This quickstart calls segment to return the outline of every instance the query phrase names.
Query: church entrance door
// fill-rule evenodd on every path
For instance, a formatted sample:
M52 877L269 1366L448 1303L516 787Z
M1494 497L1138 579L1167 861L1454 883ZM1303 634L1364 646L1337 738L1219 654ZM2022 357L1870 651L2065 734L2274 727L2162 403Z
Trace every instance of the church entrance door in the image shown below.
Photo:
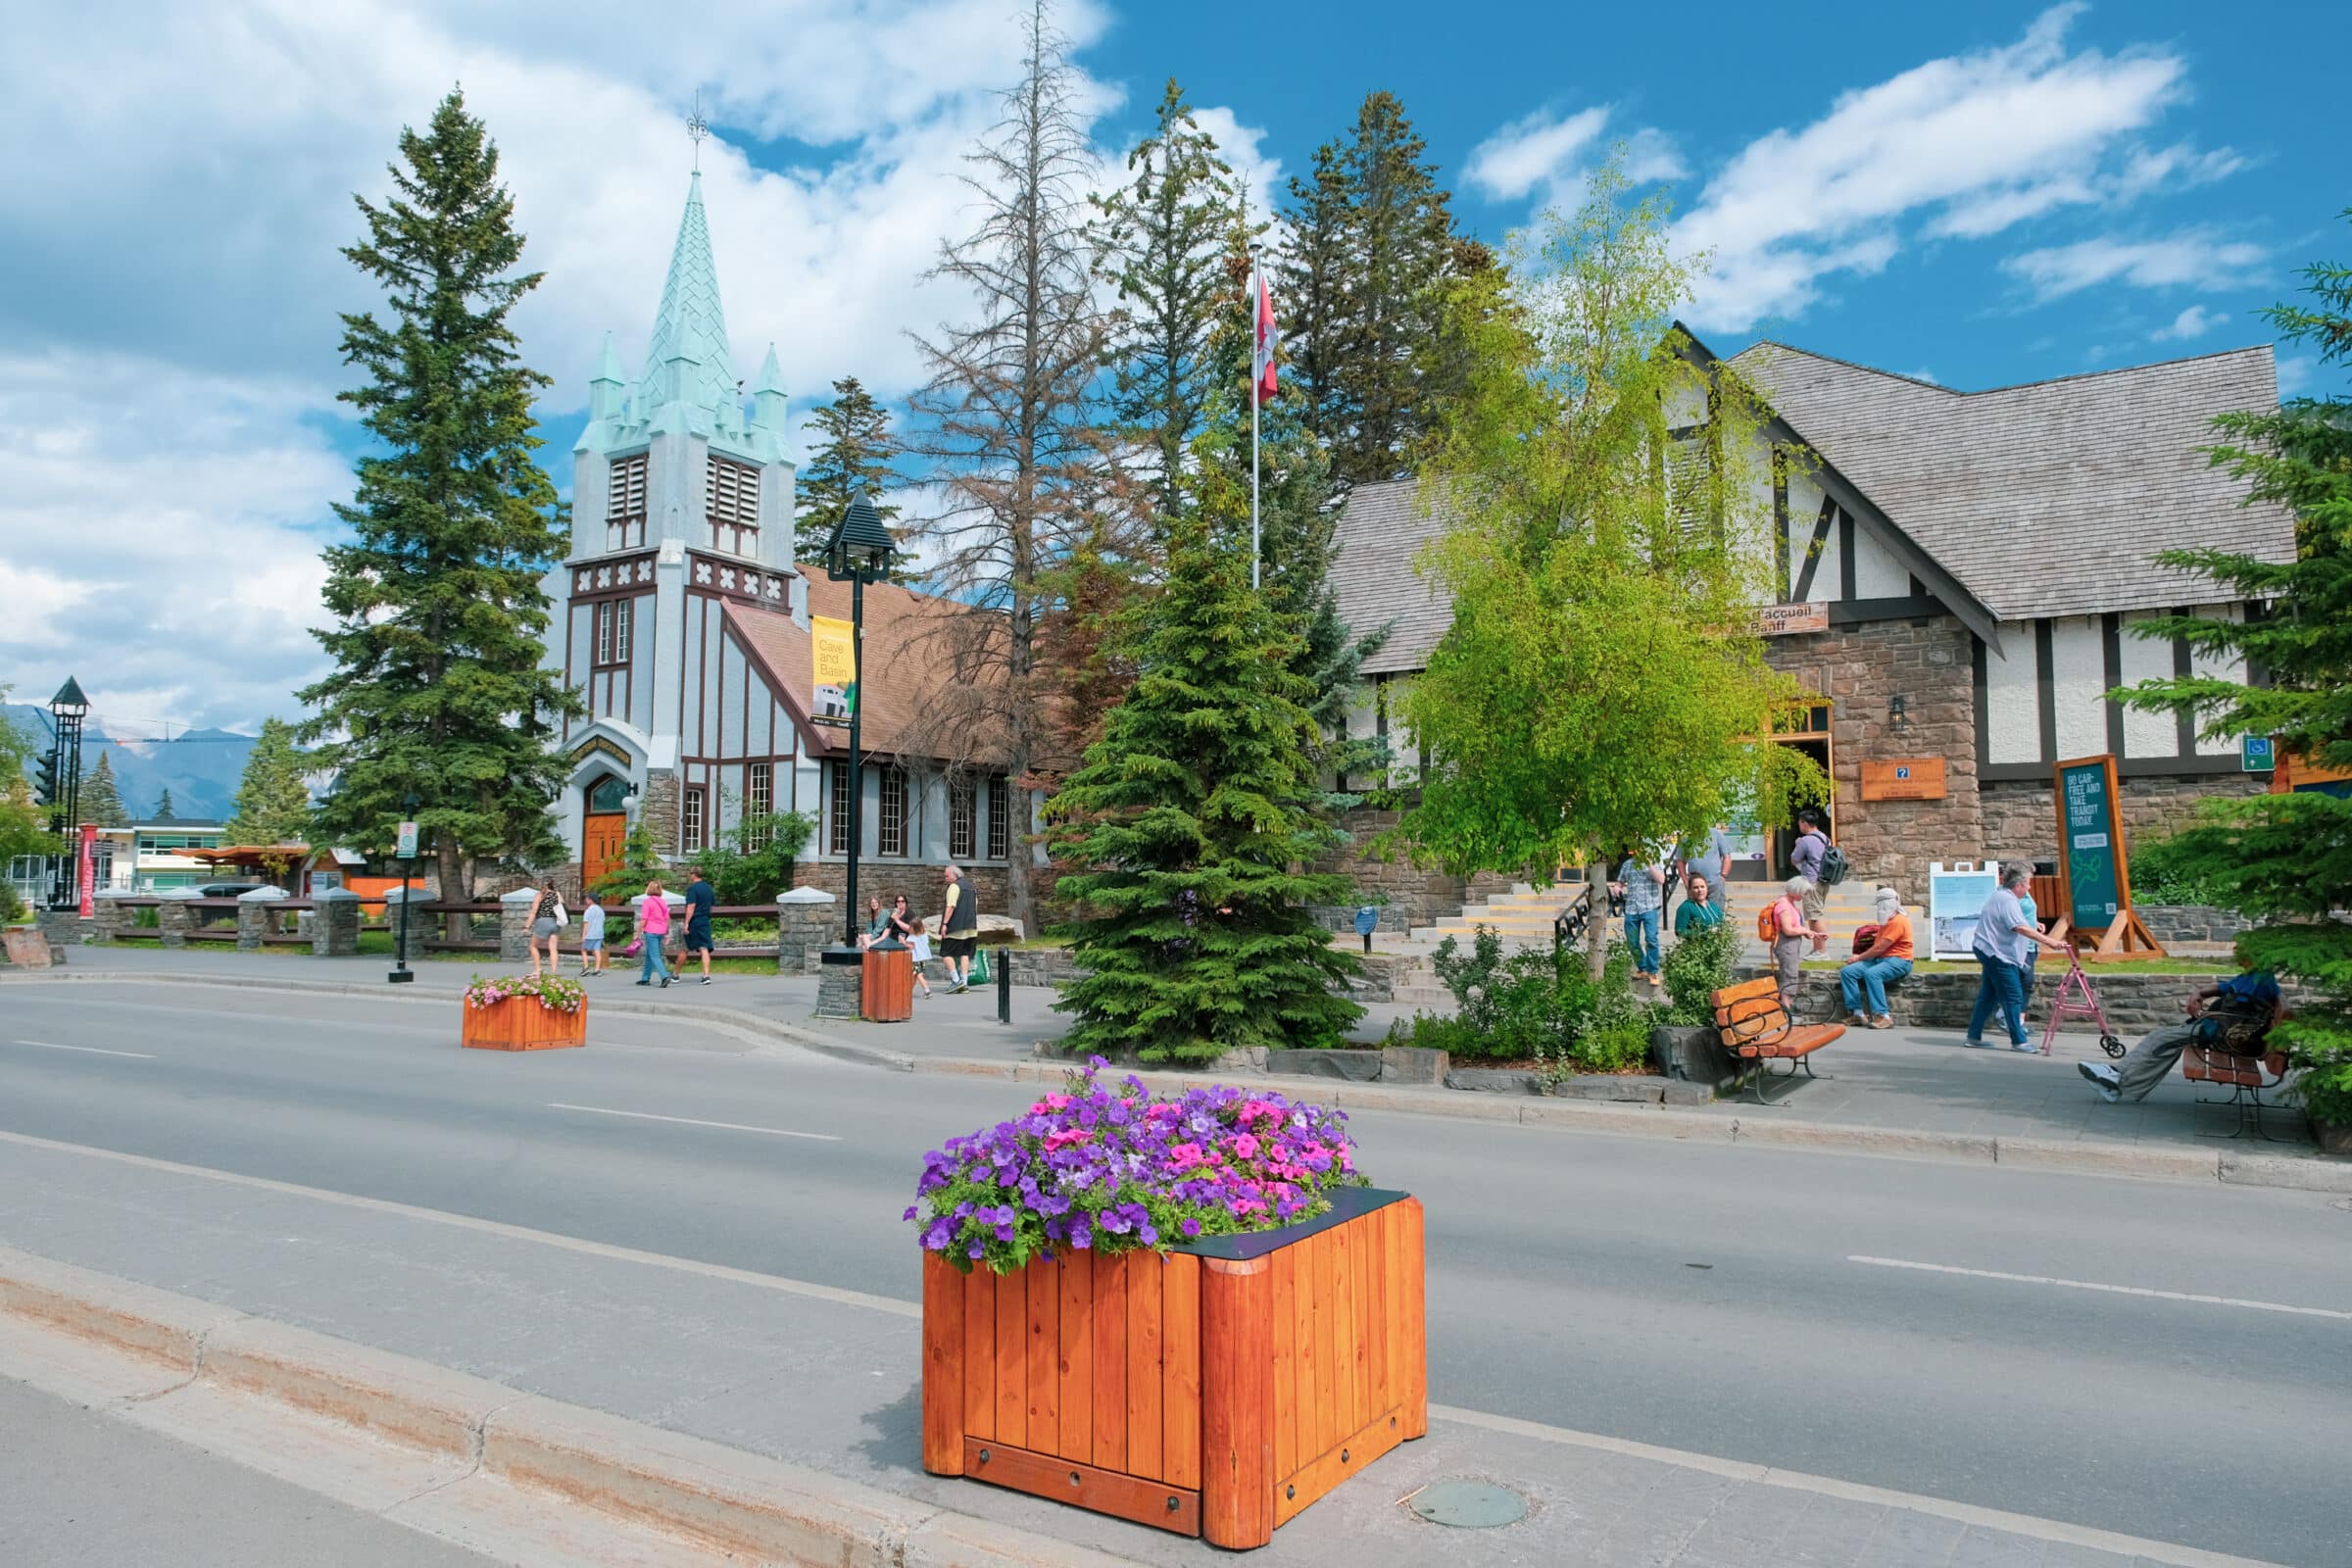
M624 863L627 827L625 808L626 782L612 775L604 775L589 787L586 795L581 857L584 885L591 887L606 874Z

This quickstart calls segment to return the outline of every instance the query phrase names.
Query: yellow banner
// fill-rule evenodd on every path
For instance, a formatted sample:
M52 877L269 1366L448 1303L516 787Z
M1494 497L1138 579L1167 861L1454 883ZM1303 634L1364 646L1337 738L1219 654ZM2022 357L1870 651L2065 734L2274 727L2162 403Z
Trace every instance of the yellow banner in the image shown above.
M847 722L856 704L856 669L855 631L851 621L811 615L813 692L811 716L820 721Z

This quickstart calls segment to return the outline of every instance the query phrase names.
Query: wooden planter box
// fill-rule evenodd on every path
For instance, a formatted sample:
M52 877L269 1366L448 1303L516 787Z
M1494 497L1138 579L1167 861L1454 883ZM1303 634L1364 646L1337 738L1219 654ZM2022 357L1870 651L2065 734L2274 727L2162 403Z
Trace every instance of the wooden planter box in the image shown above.
M566 1012L542 1005L535 998L510 998L483 1007L464 1003L463 1043L464 1048L517 1052L584 1046L587 1004L584 1001L576 1011Z
M1214 1239L1162 1255L1147 1250L1104 1260L1077 1250L1002 1277L977 1267L967 1276L936 1252L923 1255L922 1463L933 1474L969 1477L1240 1549L1267 1544L1274 1530L1382 1454L1427 1431L1422 1205L1403 1193L1343 1189L1329 1216L1274 1231Z

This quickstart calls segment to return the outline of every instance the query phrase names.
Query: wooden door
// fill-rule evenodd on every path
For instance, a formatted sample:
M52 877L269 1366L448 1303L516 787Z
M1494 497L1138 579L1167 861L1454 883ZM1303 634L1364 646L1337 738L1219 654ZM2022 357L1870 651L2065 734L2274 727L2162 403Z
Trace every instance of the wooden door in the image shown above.
M582 858L584 883L591 887L607 873L623 863L626 833L626 817L624 812L587 813L584 818Z

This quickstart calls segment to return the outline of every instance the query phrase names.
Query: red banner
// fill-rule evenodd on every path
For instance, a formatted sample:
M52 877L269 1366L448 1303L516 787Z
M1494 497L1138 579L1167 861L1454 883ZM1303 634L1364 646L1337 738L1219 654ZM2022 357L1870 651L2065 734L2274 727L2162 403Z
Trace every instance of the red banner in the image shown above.
M86 919L93 916L94 847L97 831L96 824L80 824L77 859L78 911L80 917Z

